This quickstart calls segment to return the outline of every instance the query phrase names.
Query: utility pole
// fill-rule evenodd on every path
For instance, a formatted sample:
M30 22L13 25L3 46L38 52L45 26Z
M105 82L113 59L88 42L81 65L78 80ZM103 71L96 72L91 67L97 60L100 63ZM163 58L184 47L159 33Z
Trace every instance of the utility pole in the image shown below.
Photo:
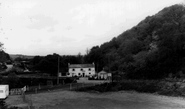
M57 86L59 83L59 60L60 62L59 57L58 55L58 66L57 79Z
M111 73L111 81L113 84L113 72L112 74L110 70L110 59L111 55L109 53L108 58L108 67L109 73Z
M110 53L108 56L108 68L110 74Z

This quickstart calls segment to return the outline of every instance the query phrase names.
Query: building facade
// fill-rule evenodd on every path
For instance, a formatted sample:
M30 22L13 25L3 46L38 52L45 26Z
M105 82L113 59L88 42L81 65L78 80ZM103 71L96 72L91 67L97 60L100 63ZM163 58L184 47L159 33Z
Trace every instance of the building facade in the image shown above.
M93 64L68 64L68 76L71 77L77 76L80 77L85 77L94 76L95 74L95 65Z

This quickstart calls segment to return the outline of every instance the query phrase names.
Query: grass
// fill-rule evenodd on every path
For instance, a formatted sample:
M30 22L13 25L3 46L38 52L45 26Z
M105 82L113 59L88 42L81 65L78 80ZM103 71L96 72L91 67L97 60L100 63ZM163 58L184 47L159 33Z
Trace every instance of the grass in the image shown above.
M21 109L19 108L14 106L12 107L8 107L4 101L5 100L0 100L0 109Z

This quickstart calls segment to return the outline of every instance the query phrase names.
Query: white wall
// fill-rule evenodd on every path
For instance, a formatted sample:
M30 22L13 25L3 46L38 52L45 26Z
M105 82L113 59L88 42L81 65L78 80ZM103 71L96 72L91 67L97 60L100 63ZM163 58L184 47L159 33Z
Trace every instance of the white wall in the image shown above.
M91 68L93 67L89 68L69 68L69 73L70 75L69 76L82 76L84 72L85 74L85 76L91 76L95 75L95 68ZM74 71L72 70L75 69ZM84 70L81 70L82 69ZM89 70L90 69L92 70ZM80 75L79 74L80 72Z

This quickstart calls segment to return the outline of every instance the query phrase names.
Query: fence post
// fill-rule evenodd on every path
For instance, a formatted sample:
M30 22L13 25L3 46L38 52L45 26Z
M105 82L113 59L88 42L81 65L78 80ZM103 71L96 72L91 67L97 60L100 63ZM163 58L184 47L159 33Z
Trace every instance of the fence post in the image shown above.
M32 100L32 96L31 94L28 104L29 102L28 109L34 109Z
M70 84L70 90L72 90L72 84Z
M28 89L25 90L29 91L29 86L25 87Z
M37 88L35 88L35 93L37 93Z
M76 90L80 89L81 85L80 87L80 84L77 84L77 89Z
M33 109L33 103L31 98L30 105L30 109Z
M25 92L23 91L22 95L24 103L25 102L26 102L25 96Z
M41 89L40 83L38 89Z

